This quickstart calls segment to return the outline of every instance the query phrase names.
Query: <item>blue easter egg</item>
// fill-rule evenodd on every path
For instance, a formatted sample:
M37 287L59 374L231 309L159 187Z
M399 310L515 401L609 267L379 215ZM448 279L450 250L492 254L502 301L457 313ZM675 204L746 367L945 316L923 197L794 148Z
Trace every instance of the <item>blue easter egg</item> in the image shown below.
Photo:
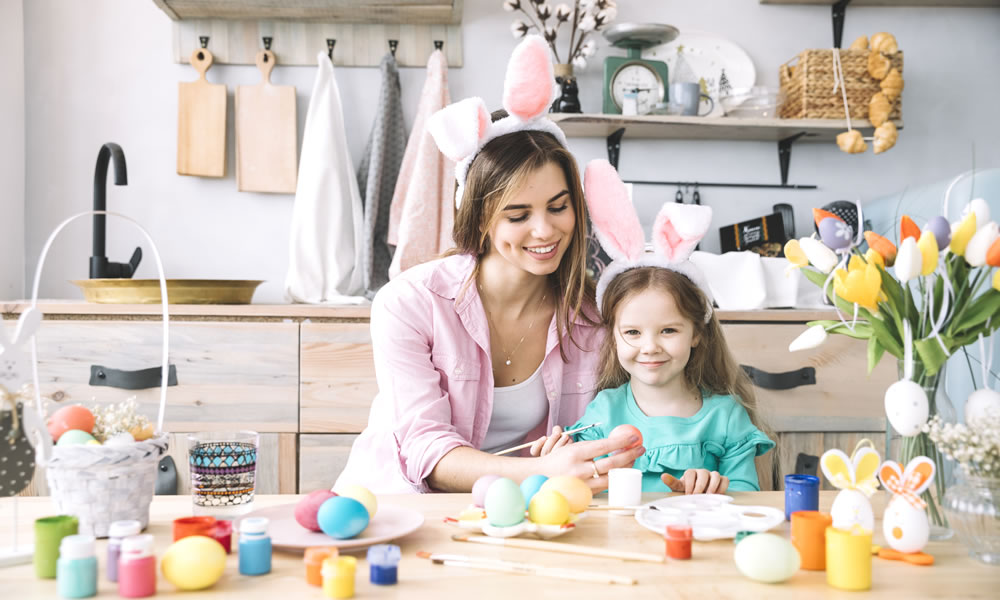
M853 242L853 233L851 227L844 221L830 217L828 217L820 221L818 228L821 240L829 249L838 250L848 247Z
M363 504L355 499L342 496L336 496L328 499L322 503L317 513L317 521L320 528L325 534L337 539L347 539L355 537L369 525L369 513Z
M938 215L929 220L926 228L934 234L939 249L944 249L950 244L951 236L951 228L950 224L945 217Z
M527 477L520 485L520 488L524 496L527 510L533 497L548 478L547 476L538 474Z

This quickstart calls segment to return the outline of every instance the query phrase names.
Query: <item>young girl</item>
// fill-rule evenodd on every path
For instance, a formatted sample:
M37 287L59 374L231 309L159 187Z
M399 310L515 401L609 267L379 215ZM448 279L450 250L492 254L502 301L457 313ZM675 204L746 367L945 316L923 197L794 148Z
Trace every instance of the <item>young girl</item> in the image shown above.
M775 445L760 429L752 385L732 357L712 308L711 296L703 277L687 257L706 231L712 215L709 206L666 204L654 223L654 253L645 253L642 227L611 165L595 162L588 166L585 182L588 206L600 241L614 261L601 275L597 295L606 333L600 355L598 393L574 428L598 422L602 425L576 434L576 441L606 438L617 425L628 424L639 428L646 450L633 466L643 472L643 491L681 491L689 493L760 490L754 460ZM535 443L531 453L539 456L570 443L570 438L555 428L552 435Z

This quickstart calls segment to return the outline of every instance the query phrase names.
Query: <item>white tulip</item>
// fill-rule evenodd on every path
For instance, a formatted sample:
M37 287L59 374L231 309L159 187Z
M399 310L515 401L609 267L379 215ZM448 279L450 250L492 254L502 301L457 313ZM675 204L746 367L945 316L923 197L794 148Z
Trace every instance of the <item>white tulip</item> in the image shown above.
M1000 231L996 222L988 222L987 224L979 228L969 241L966 247L965 254L966 262L971 266L976 267L980 267L986 264L986 259L987 253L992 244L1000 237Z
M894 266L896 277L902 284L921 274L922 268L922 255L920 250L917 245L917 241L912 237L907 237L900 245L897 254Z
M988 223L991 219L991 214L989 206L983 198L975 198L969 202L963 210L960 221L966 217L970 211L976 213L976 224Z
M824 343L828 336L826 329L823 325L817 324L808 328L794 340L790 343L788 348L789 352L812 349L817 347Z
M838 259L835 253L828 247L818 240L808 237L799 239L800 247L812 265L824 273L830 273L837 265Z

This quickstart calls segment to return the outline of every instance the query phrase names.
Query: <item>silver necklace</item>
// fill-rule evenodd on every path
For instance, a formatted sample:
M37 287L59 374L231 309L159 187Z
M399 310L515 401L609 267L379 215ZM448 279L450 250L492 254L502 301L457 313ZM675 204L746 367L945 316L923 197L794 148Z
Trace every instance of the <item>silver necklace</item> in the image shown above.
M491 312L487 307L488 324L492 332L496 334L497 339L500 341L502 351L505 356L505 365L510 366L512 363L511 358L517 351L527 336L530 332L537 317L539 310L536 310L525 332L521 337L514 349L509 353L507 352L501 337L493 324L493 320ZM544 292L538 306L544 304L546 296ZM482 286L479 284L480 293L482 294Z

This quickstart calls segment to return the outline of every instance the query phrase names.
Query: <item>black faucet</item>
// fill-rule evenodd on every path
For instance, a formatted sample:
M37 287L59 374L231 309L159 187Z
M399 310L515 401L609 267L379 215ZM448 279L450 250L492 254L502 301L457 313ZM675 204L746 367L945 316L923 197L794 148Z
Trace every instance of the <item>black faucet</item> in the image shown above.
M112 278L131 278L142 258L141 248L137 246L128 264L109 262L105 254L105 245L106 235L105 226L106 214L93 216L93 239L89 273L91 279ZM115 185L127 185L127 174L125 157L120 145L108 142L102 146L97 157L94 180L94 200L93 207L95 211L106 211L106 183L109 159L113 161Z

